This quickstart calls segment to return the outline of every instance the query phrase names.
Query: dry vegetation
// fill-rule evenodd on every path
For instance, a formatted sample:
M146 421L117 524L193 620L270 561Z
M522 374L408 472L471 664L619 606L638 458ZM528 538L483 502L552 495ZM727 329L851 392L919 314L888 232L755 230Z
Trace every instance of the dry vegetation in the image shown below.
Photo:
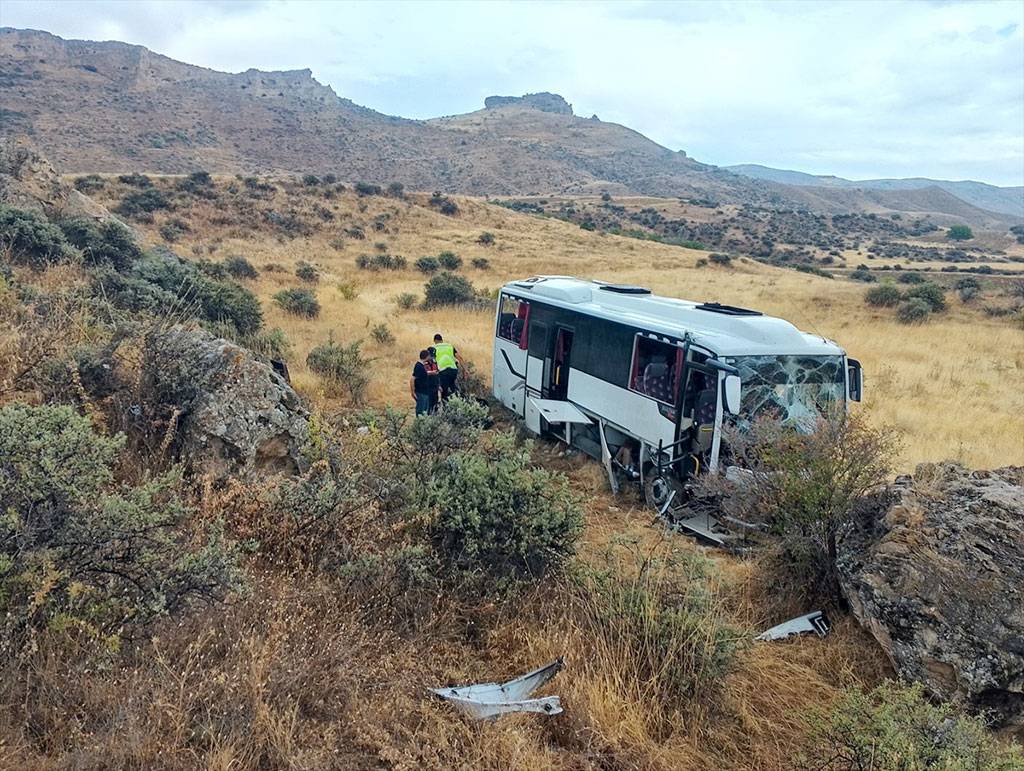
M355 574L346 580L272 560L256 559L247 590L222 607L169 620L105 659L54 644L35 653L23 682L9 683L0 722L0 765L25 768L180 768L229 769L482 768L579 769L794 768L811 745L808 735L812 711L829 707L844 687L872 688L889 674L872 640L849 618L841 618L829 638L750 644L751 633L805 609L769 590L760 564L706 552L688 540L664 533L631 496L611 497L597 465L541 445L535 462L563 471L584 499L585 528L570 573L502 600L431 599L431 612L415 623L395 623L389 590ZM408 407L408 374L417 351L440 330L488 377L493 311L398 307L401 293L423 294L424 276L412 265L418 257L452 250L464 259L463 273L480 289L494 290L510 278L539 273L562 273L647 284L660 293L757 307L837 340L865 364L870 419L894 424L904 435L903 466L952 456L977 467L1023 463L1022 332L959 303L927 325L908 327L862 302L863 285L796 274L740 259L730 267L695 267L703 252L587 232L563 222L520 215L477 200L458 199L459 216L440 215L421 194L402 199L304 188L298 183L279 184L274 205L321 224L310 235L290 237L265 222L266 201L245 200L249 213L221 201L190 198L140 226L149 245L161 244L160 225L177 218L189 225L173 246L179 253L215 260L244 255L261 273L246 282L261 298L267 326L282 328L289 342L292 384L328 415L352 415L347 402L305 366L308 352L332 336L343 345L361 339L371 375L366 401ZM472 725L425 695L426 686L510 677L564 654L568 667L544 692L561 694L566 712L558 718L514 717ZM198 485L193 497L199 516L229 514L258 492ZM315 319L287 314L270 299L282 289L306 286L315 290L322 309ZM373 509L349 527L355 548L373 552L389 534ZM609 612L640 586L652 601L637 613L627 635ZM698 625L663 638L665 608L693 608ZM355 260L378 252L407 257L404 270L361 271ZM112 206L130 189L110 178L96 198ZM320 279L313 285L294 276L300 261L314 265ZM695 652L672 663L654 654L665 645ZM672 681L691 684L685 698L665 699ZM612 566L618 583L601 590L600 572ZM370 331L383 321L395 340L379 341ZM44 276L50 283L75 278L59 267ZM704 655L728 647L720 667ZM474 257L490 260L487 270L471 267ZM478 241L484 231L495 234L492 246ZM365 239L343 235L358 225Z

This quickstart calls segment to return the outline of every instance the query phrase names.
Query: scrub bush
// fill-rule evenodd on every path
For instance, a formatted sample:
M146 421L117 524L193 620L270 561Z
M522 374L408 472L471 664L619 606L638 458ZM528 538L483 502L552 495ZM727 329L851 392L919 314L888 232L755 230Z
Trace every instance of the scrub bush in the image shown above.
M131 231L116 221L110 220L100 223L84 218L76 218L59 223L68 241L81 250L84 259L87 263L96 265L109 264L117 271L124 272L136 261L142 257L142 251L136 242Z
M60 228L46 220L43 216L32 211L17 209L0 204L0 248L9 249L11 259L14 263L25 265L39 271L49 266L66 260L73 256L73 252Z
M224 261L223 265L227 273L236 279L253 279L258 278L259 272L244 256L228 256Z
M320 178L313 174L307 174L302 177L302 181L304 185L309 186L318 186L321 182Z
M918 284L925 283L926 279L918 273L914 272L903 272L898 278L898 282L906 284Z
M477 269L482 270L487 270L491 267L488 258L477 257L472 259L472 266Z
M159 227L159 233L164 240L170 243L176 243L189 229L186 223L179 219L170 220Z
M116 209L120 214L131 217L146 214L150 214L155 211L171 208L171 203L165 194L154 188L149 187L137 192L128 193L122 200Z
M475 299L475 291L471 283L464 277L448 272L444 272L432 277L425 285L425 306L430 307L464 304L471 302Z
M104 182L103 178L96 174L89 174L74 179L74 186L77 191L87 195L100 190L104 188Z
M802 758L801 767L837 771L858 771L862 769L970 769L974 771L1000 771L1024 767L1024 755L1018 745L996 739L981 718L961 714L952 704L932 703L920 684L908 685L886 682L869 692L847 689L828 713L811 713L811 739L815 747L811 758Z
M903 297L902 293L893 283L885 282L873 287L869 288L865 293L864 297L867 304L877 307L892 307L897 305Z
M867 283L872 283L876 281L876 277L872 273L868 267L864 265L860 265L855 270L850 273L850 279L860 281Z
M345 300L353 300L357 298L359 294L357 287L353 282L341 282L336 286L339 292Z
M356 193L361 196L373 196L382 194L382 190L379 185L363 182L357 182L354 186Z
M394 334L390 330L386 324L381 323L374 326L371 330L370 335L374 340L383 345L390 345L394 344L395 340Z
M296 268L295 273L296 277L305 282L314 284L319 282L319 273L314 266L304 261L299 261Z
M236 551L224 542L216 524L205 533L184 533L187 510L176 495L177 477L171 474L131 487L115 486L113 470L125 438L96 435L89 421L66 406L31 407L14 403L0 409L0 576L0 591L8 611L1 624L7 645L17 648L26 642L31 629L63 630L115 640L133 625L179 611L195 600L217 600L238 583Z
M730 255L722 253L712 253L707 257L711 263L724 266L730 265L732 261L732 257Z
M947 238L951 240L961 241L974 239L974 235L972 230L969 226L961 224L950 226L947 232Z
M388 185L387 192L390 197L398 199L404 198L404 185L399 182L393 182Z
M907 290L904 296L908 300L914 298L919 299L927 303L931 311L937 312L945 310L946 306L944 289L937 284L930 282L926 282L915 286Z
M452 271L457 270L461 267L463 263L462 259L453 252L449 251L443 251L438 256L438 262L440 266L446 270Z
M340 386L347 394L354 405L362 404L369 381L369 364L372 360L365 358L361 352L361 341L356 341L347 346L343 346L331 339L313 348L308 355L306 361L308 368L335 386Z
M117 178L120 183L139 188L147 188L152 186L152 183L148 176L137 173L133 173L125 175L121 175Z
M320 305L313 290L305 288L289 288L274 294L274 302L287 313L308 318L314 318L318 316L320 311Z
M497 434L489 445L454 453L441 467L428 488L429 511L423 524L425 533L444 564L452 572L466 577L480 575L500 582L540 578L561 565L573 552L583 524L581 503L573 494L564 475L532 466L529 444L517 444L513 433Z
M425 256L416 260L415 267L424 274L431 274L437 272L440 266L439 262L436 257L429 256Z
M457 204L439 191L435 191L427 203L432 207L437 208L439 212L448 216L456 216L459 212L459 208Z
M403 310L410 310L415 307L418 299L416 295L411 293L402 293L396 296L395 302L398 307Z
M901 323L910 324L923 322L932 314L932 308L925 300L918 298L909 298L899 305L897 312L897 318Z
M496 238L494 234L490 232L484 232L477 238L477 242L484 246L488 246L492 245L496 242Z

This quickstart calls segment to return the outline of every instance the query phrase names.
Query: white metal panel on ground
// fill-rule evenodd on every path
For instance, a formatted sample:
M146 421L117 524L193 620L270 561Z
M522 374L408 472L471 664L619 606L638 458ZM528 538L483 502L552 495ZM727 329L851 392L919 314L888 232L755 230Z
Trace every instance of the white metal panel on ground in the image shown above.
M566 401L543 399L531 397L530 401L543 417L550 423L578 423L589 424L593 421L572 404Z

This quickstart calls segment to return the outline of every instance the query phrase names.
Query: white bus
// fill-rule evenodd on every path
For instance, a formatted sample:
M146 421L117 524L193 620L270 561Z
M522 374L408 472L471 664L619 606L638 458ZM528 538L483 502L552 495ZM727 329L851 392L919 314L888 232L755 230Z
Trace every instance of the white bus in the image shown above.
M743 421L769 414L788 424L812 427L824 410L862 398L862 366L832 341L799 330L787 321L743 308L656 296L649 289L560 276L539 276L507 283L501 290L496 315L493 366L493 396L522 419L530 432L557 438L602 461L617 491L617 466L638 478L650 504L664 512L692 476L719 468L723 421L727 414ZM710 529L694 522L689 529L717 542Z

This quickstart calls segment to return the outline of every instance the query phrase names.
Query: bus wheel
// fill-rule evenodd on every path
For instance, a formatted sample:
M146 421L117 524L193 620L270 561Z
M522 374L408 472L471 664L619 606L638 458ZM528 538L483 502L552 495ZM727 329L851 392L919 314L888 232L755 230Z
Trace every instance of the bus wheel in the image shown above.
M671 477L663 475L652 475L645 478L644 491L647 505L660 512L670 500L677 505L682 502L683 487L678 481Z

